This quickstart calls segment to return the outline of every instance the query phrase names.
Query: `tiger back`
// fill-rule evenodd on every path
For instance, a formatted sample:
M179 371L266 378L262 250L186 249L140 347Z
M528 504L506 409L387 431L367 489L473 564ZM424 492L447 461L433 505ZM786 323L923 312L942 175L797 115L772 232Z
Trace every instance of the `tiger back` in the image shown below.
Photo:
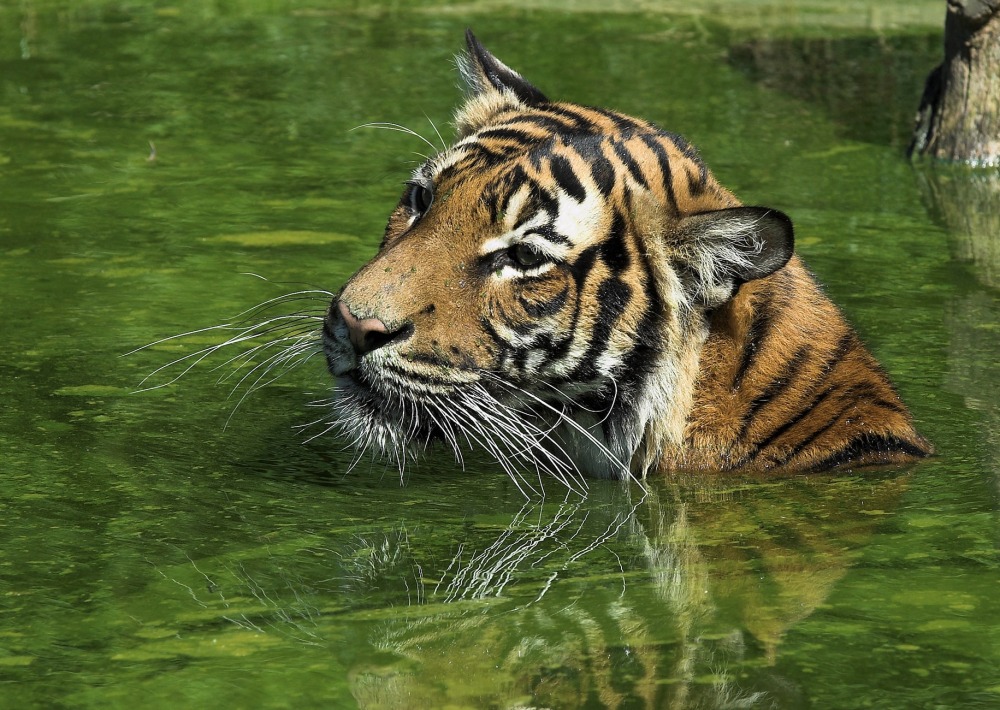
M444 441L460 459L468 446L486 449L520 482L546 472L570 483L582 474L615 477L683 470L732 471L812 470L910 461L931 452L885 374L795 254L791 219L775 209L745 206L713 177L695 149L678 135L619 112L551 100L495 57L469 32L460 66L469 94L456 116L457 141L416 169L390 218L378 254L355 274L332 301L324 323L324 351L335 382L335 420L360 451L375 448L403 465L430 441Z

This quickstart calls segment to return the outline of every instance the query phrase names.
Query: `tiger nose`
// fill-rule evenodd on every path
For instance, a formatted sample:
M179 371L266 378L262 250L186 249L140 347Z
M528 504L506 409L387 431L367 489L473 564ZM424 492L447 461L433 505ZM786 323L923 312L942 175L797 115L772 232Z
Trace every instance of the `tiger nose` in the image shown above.
M380 319L374 317L361 319L354 316L347 305L341 301L337 304L339 312L348 330L350 340L357 354L361 356L384 346L403 335L406 330L405 327L392 332Z

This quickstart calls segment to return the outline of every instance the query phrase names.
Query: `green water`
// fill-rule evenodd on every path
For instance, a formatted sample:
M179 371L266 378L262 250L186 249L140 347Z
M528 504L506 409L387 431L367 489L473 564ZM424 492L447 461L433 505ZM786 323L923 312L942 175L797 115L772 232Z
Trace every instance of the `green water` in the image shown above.
M0 388L0 705L7 707L572 707L987 708L1000 706L1000 248L996 177L910 166L902 157L924 73L938 60L940 3L720 2L704 13L673 2L647 3L648 13L559 13L559 3L440 3L416 11L401 3L250 2L134 2L0 1ZM216 324L259 302L302 287L335 290L373 251L421 142L397 133L352 127L390 120L433 136L428 116L444 131L458 95L451 59L467 26L551 96L622 109L657 121L697 143L714 171L747 202L777 206L797 220L798 248L886 366L939 455L907 470L774 481L654 481L647 491L594 481L584 499L548 485L545 500L526 500L494 463L473 457L462 471L448 456L433 454L400 483L397 471L366 459L353 469L343 441L295 429L323 415L307 406L330 385L318 358L241 402L207 361L170 386L133 394L146 373L211 341L206 335L121 355L170 334Z

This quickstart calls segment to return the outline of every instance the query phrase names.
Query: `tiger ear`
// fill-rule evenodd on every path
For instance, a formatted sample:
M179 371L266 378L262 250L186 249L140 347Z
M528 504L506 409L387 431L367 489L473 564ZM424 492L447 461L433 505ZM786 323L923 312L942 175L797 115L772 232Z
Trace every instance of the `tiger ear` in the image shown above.
M736 207L696 214L684 218L681 225L683 244L680 249L680 260L689 277L695 300L706 308L715 308L732 298L743 283L765 277L784 267L792 256L794 245L793 227L790 218L780 211L763 207Z
M467 91L467 101L457 112L456 123L462 137L486 125L492 116L501 111L548 103L548 99L543 93L487 50L469 29L466 33L467 53L457 57L458 66Z

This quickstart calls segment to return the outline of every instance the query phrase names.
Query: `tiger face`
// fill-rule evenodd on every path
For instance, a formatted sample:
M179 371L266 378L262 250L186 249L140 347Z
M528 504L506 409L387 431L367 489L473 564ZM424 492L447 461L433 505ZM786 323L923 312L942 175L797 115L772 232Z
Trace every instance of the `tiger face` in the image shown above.
M484 447L513 475L525 470L551 473L570 483L578 473L602 476L644 475L687 446L704 354L715 314L734 299L744 285L781 271L793 256L793 231L789 218L777 210L744 206L717 182L690 144L646 121L607 110L553 102L483 48L470 31L467 54L459 61L470 95L457 114L458 141L416 169L389 220L378 254L347 282L331 304L324 323L324 351L335 382L337 423L362 451L372 446L402 463L429 440L446 441L460 458L464 445Z

